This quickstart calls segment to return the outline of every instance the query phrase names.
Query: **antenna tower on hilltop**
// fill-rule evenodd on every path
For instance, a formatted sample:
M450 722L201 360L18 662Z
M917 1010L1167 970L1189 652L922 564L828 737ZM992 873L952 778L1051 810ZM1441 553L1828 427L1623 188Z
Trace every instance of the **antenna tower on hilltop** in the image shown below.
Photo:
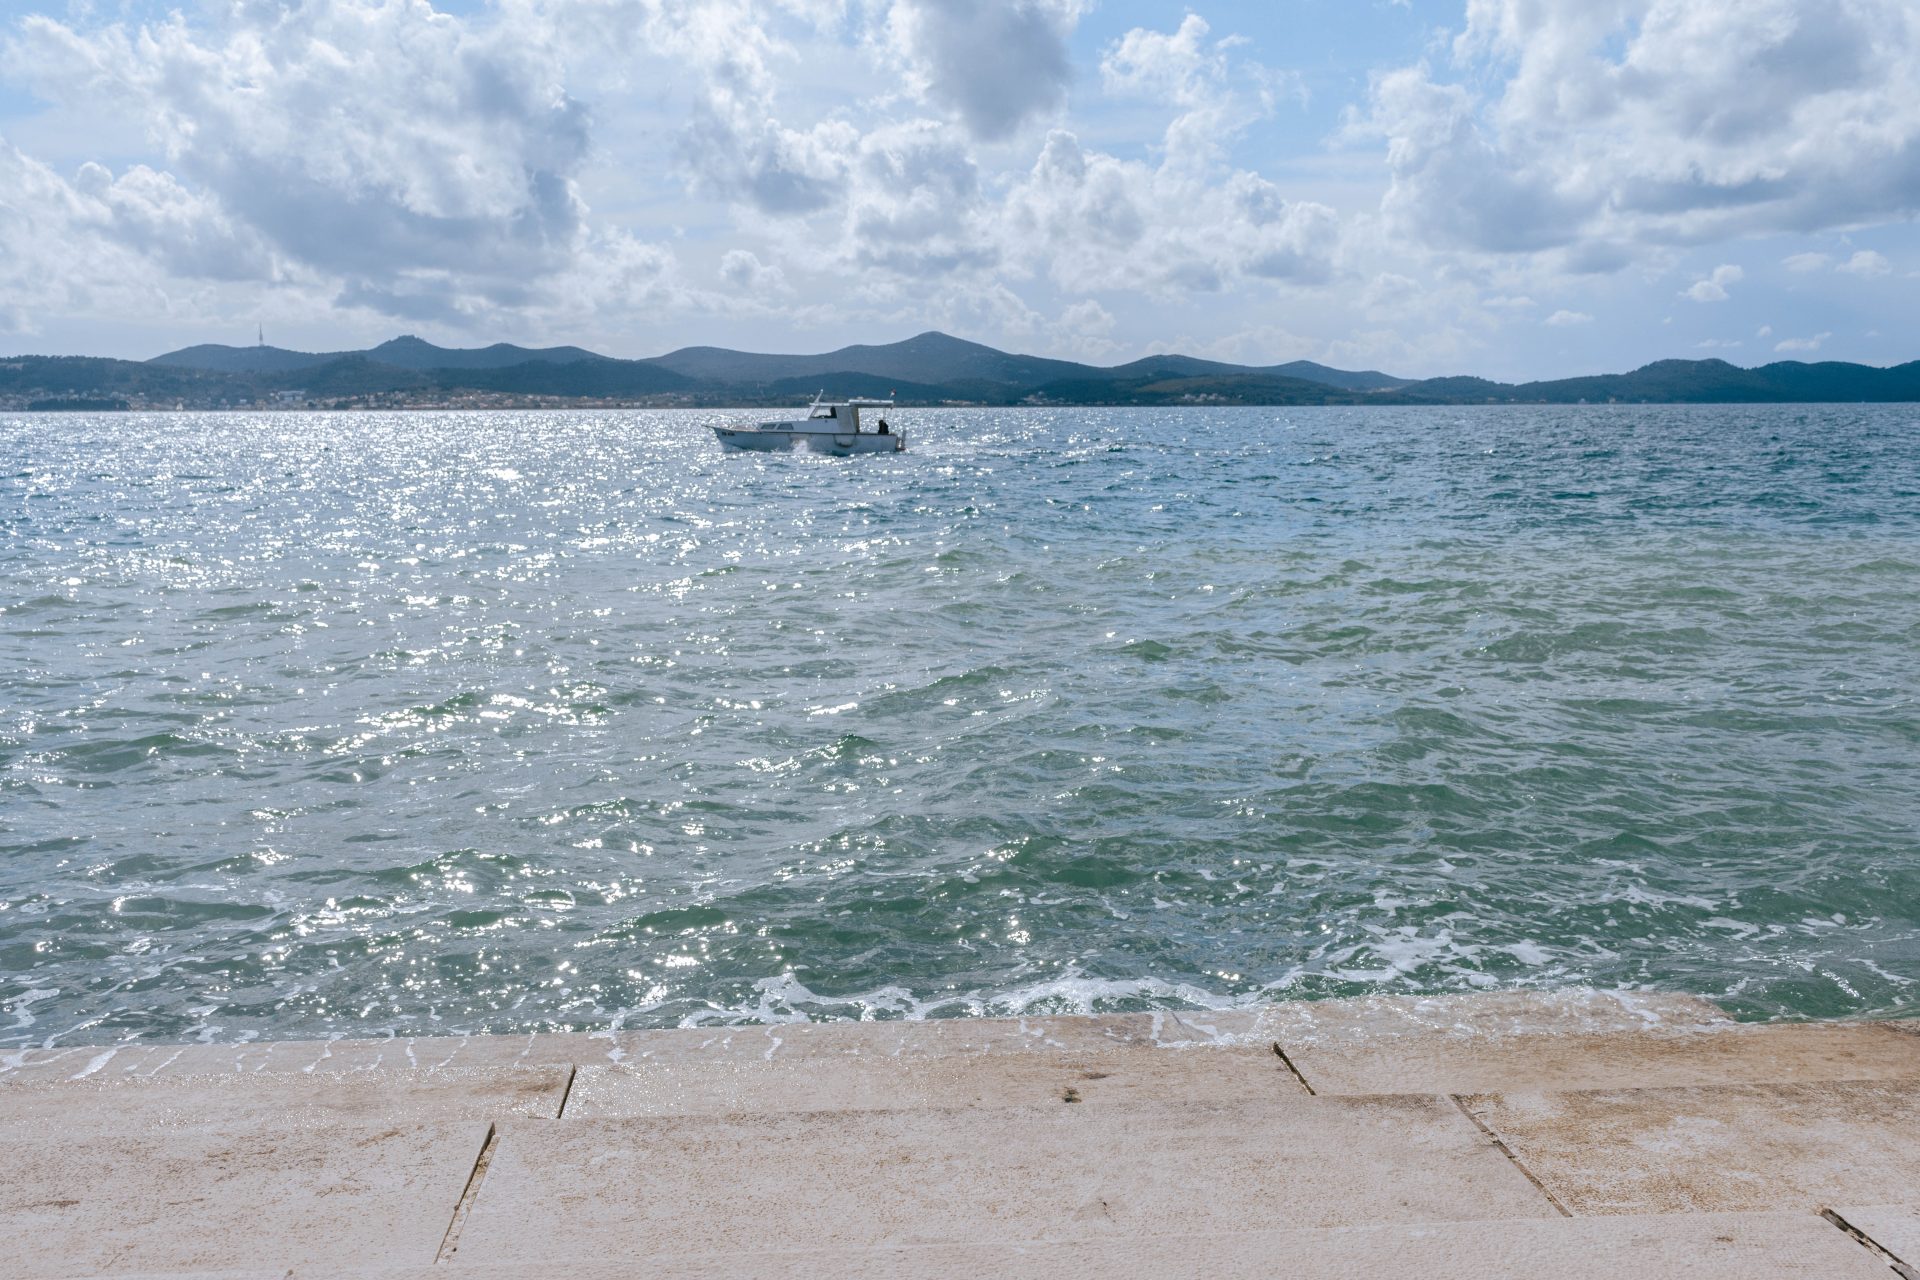
M264 328L262 322L258 329L258 345L264 348Z

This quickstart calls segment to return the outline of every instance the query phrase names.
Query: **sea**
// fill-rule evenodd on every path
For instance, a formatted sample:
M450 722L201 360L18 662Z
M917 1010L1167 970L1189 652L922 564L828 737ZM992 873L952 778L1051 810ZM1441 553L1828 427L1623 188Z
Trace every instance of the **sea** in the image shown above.
M1748 1018L1920 1014L1920 406L901 410L907 453L855 458L721 453L707 412L0 414L0 1047L154 1040L248 1040L1220 1007L1362 995L1585 987L1704 994Z

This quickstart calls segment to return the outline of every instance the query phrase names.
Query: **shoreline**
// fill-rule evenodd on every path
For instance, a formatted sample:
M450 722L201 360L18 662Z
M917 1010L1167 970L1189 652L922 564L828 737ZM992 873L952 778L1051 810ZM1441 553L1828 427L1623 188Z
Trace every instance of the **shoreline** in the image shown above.
M453 1038L85 1046L0 1053L0 1128L14 1157L0 1168L0 1225L22 1245L0 1260L0 1276L404 1275L449 1264L484 1274L579 1275L1254 1275L1284 1255L1296 1276L1351 1276L1389 1270L1436 1276L1880 1275L1920 1253L1920 1022L1740 1023L1692 996L1574 991L1304 1002L1243 1010L823 1023Z

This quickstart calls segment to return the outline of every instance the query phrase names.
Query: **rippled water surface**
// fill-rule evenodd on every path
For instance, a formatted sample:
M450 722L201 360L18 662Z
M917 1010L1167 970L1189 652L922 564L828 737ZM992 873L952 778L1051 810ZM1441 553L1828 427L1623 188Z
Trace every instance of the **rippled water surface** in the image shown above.
M0 1043L659 1025L696 1020L1071 1010L1578 983L1704 992L1753 1015L1915 1011L1920 1003L1920 408L1456 409L903 412L910 453L857 459L721 455L698 413L0 417Z

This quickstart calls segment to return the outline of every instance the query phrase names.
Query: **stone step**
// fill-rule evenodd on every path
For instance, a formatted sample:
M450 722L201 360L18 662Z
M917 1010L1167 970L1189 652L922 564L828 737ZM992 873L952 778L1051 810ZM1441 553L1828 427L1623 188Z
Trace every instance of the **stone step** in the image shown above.
M0 1054L0 1278L233 1270L260 1275L666 1276L1224 1275L1353 1276L1886 1276L1920 1248L1912 1188L1920 1185L1920 1038L1903 1024L1739 1027L1697 1001L1590 993L1336 1002L1224 1013L723 1028L529 1037L22 1051Z
M41 1277L152 1270L217 1269L243 1263L269 1271L302 1264L342 1268L432 1262L486 1140L488 1125L467 1121L459 1124L217 1133L198 1129L76 1138L7 1137L0 1173L0 1277Z
M616 1262L585 1257L549 1263L494 1265L462 1257L451 1265L393 1270L356 1270L327 1265L214 1273L130 1276L123 1280L431 1280L465 1276L475 1280L803 1280L973 1280L1112 1280L1113 1276L1168 1280L1374 1280L1397 1275L1432 1280L1888 1280L1887 1266L1864 1247L1814 1214L1520 1220L1062 1241L963 1244L827 1250L780 1250L673 1257L650 1252Z
M1186 1033L1170 1030L1172 1015L1163 1012L1082 1016L998 1018L958 1017L916 1021L898 1020L851 1022L790 1023L617 1032L599 1039L602 1051L594 1061L629 1065L640 1062L710 1061L720 1056L746 1062L804 1059L977 1057L1101 1051L1122 1048L1152 1048L1187 1039Z
M819 1112L506 1123L457 1239L458 1257L533 1263L555 1258L756 1251L806 1243L838 1247L1073 1238L1549 1216L1556 1212L1535 1186L1446 1098L1314 1099L1300 1094L1259 1101L1123 1106L1046 1105L916 1111Z
M1271 1047L1253 1046L1180 1049L1123 1048L946 1056L779 1057L769 1060L721 1058L581 1067L567 1100L568 1121L618 1117L1027 1106L1050 1104L1150 1107L1173 1103L1305 1096L1305 1089Z
M1289 1004L1220 1012L1171 1012L1076 1017L801 1024L520 1036L164 1045L14 1051L0 1055L0 1094L9 1086L53 1081L240 1074L277 1075L524 1066L624 1066L685 1064L995 1057L1161 1047L1269 1047L1277 1042L1313 1088L1324 1093L1493 1092L1516 1083L1562 1089L1700 1083L1718 1080L1885 1078L1913 1074L1920 1038L1904 1023L1740 1026L1703 1001L1677 995L1507 992L1468 996L1370 998Z
M1920 1199L1901 1205L1855 1206L1830 1209L1827 1215L1846 1230L1864 1237L1873 1249L1884 1255L1905 1280L1920 1280Z
M1560 1202L1576 1215L1820 1209L1833 1204L1904 1203L1920 1185L1920 1081L1839 1081L1818 1083L1478 1095L1462 1102Z
M606 1060L613 1045L611 1038L580 1034L427 1038L405 1037L368 1040L296 1041L176 1044L133 1042L119 1045L17 1050L0 1054L0 1089L65 1082L160 1078L175 1076L280 1076L404 1071L431 1072L456 1068L496 1068L530 1066L570 1066L577 1060Z
M200 1129L239 1132L261 1129L321 1128L557 1116L572 1075L571 1067L556 1065L539 1067L460 1067L301 1073L297 1072L94 1076L0 1087L0 1142L27 1138L132 1135Z
M1318 1001L1297 1001L1217 1011L1163 1012L1154 1043L1243 1043L1254 1040L1372 1039L1435 1034L1497 1037L1548 1034L1600 1034L1731 1025L1731 1019L1713 1003L1692 996L1647 992L1599 991L1579 988L1560 991L1511 991L1425 996L1374 996Z
M1069 1032L984 1021L637 1033L616 1040L569 1035L561 1045L417 1040L403 1053L390 1041L312 1046L181 1046L162 1056L144 1048L87 1058L42 1059L0 1081L0 1131L138 1132L150 1124L343 1123L554 1115L571 1077L570 1114L599 1117L768 1111L1022 1105L1071 1096L1092 1104L1239 1097L1311 1087L1320 1094L1482 1093L1857 1079L1920 1079L1920 1038L1881 1024L1660 1024L1646 1029L1561 1033L1514 1019L1441 1022L1371 1002L1338 1002L1332 1006L1284 1007L1228 1033L1148 1018L1085 1020ZM567 1054L591 1054L573 1078ZM35 1091L65 1089L58 1107Z
M1514 1089L1566 1091L1593 1089L1865 1079L1920 1079L1920 1039L1873 1024L1827 1023L1718 1026L1590 1034L1487 1034L1438 1032L1385 1037L1279 1038L1279 1043L1308 1086L1321 1094L1371 1094L1397 1092L1483 1093Z
M843 1078L842 1098L868 1097L872 1106L911 1105L964 1096L979 1081L967 1071L894 1070L892 1066L981 1059L1087 1056L1108 1064L1134 1061L1123 1050L1141 1048L1279 1049L1307 1087L1326 1094L1495 1092L1506 1088L1569 1089L1810 1080L1920 1078L1920 1036L1901 1034L1897 1024L1740 1025L1692 997L1576 992L1304 1002L1248 1011L1128 1015L1091 1019L835 1024L688 1032L626 1033L616 1038L617 1067L582 1069L588 1099L609 1114L658 1114L762 1105L787 1109ZM1227 1076L1258 1069L1193 1057L1183 1067ZM1051 1068L1009 1067L995 1079L1047 1079ZM704 1084L696 1067L724 1063L724 1075ZM1114 1080L1147 1074L1110 1071ZM982 1104L998 1093L985 1085Z
M1220 1015L1178 1014L1200 1044L1276 1043L1310 1088L1321 1094L1474 1093L1519 1089L1554 1091L1728 1083L1920 1078L1920 1039L1885 1023L1737 1024L1691 997L1508 993L1486 996L1402 997L1294 1003Z
M0 1053L0 1087L72 1080L170 1076L267 1075L539 1066L810 1058L994 1056L1158 1046L1163 1029L1171 1041L1188 1039L1167 1014L1131 1014L1000 1019L974 1018L725 1026L611 1032L357 1040L171 1044L135 1042L120 1045L16 1050Z

